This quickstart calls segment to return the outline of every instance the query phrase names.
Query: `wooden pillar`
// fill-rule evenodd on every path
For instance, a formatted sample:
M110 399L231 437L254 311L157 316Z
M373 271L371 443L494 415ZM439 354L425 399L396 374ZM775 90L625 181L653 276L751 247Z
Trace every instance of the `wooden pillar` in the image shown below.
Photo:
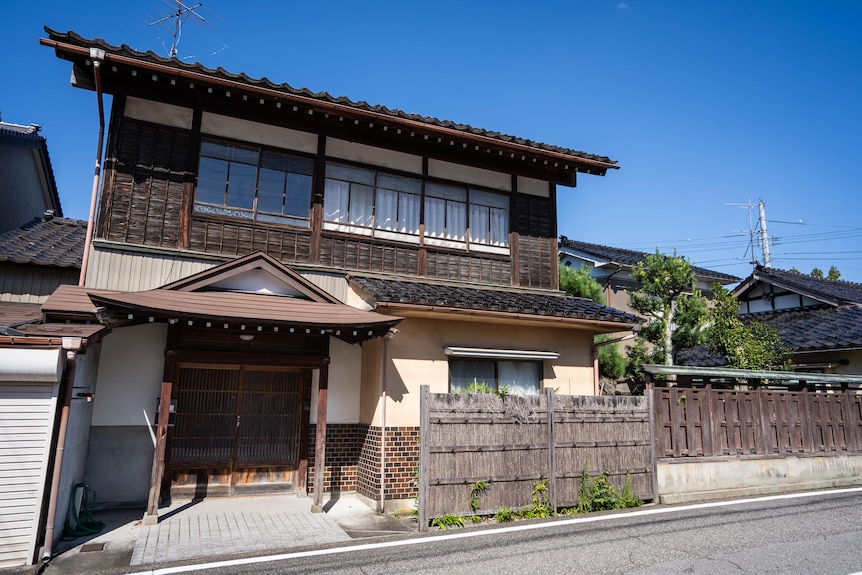
M420 452L418 498L418 528L420 532L428 532L428 513L430 502L430 453L429 449L430 437L430 387L426 385L420 385Z
M314 492L312 511L318 513L323 511L322 502L322 497L324 478L325 460L326 426L328 394L328 363L324 363L320 369L318 385L317 412L316 428L315 451Z
M156 438L156 443L153 462L147 508L143 521L146 526L158 523L158 508L160 497L161 485L164 473L165 461L166 438L168 427L172 384L171 377L162 382Z

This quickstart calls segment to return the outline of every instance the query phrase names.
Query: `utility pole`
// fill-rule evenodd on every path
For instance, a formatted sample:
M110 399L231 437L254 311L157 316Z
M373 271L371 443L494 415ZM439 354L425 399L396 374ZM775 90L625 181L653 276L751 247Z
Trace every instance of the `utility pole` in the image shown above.
M752 251L752 265L757 263L754 253L754 238L756 233L751 222L751 210L755 207L759 208L759 243L762 250L764 267L771 267L771 260L769 250L769 239L766 222L765 211L765 203L760 199L757 204L748 203L744 204L728 203L724 205L744 208L749 210L749 230L731 230L736 232L749 234Z
M765 203L760 199L758 203L759 209L760 232L761 238L761 244L764 261L764 267L768 268L771 267L771 263L769 249L769 240L767 232L765 212Z

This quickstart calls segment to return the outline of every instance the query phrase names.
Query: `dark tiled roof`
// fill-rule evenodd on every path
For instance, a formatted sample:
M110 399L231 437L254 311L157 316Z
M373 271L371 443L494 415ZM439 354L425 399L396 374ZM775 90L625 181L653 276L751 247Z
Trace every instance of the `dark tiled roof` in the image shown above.
M780 286L818 299L825 300L836 305L862 305L862 284L816 277L811 275L757 266L752 274L751 279Z
M378 303L402 304L519 314L610 322L625 324L641 323L643 319L631 314L581 298L574 298L560 295L488 289L355 276L351 275L347 278L354 285L360 288Z
M787 310L741 315L740 319L746 324L756 321L776 328L782 341L795 351L827 351L855 347L862 347L862 307L857 306L845 307L824 306L813 308ZM711 367L724 365L724 359L712 354L702 346L682 352L678 359L681 364Z
M824 350L862 346L862 306L842 307L822 306L822 307L758 313L740 316L744 322L756 321L775 327L782 340L793 349L803 351Z
M86 230L86 222L78 220L62 218L36 218L17 229L0 234L0 262L75 268L81 268Z
M109 44L102 39L86 39L72 31L63 33L44 27L50 39L80 46L103 48L106 52L127 56L143 61L161 64L175 68L205 74L222 79L278 91L290 95L308 98L331 104L336 104L392 117L460 131L471 135L487 137L503 142L521 145L541 150L599 162L615 167L616 162L605 156L592 154L521 138L445 120L413 114L379 105L372 105L362 101L354 101L344 97L335 97L324 91L314 92L306 88L295 88L286 83L274 83L266 78L254 79L243 73L233 74L220 67L216 69L210 69L199 63L186 63L174 58L164 58L151 51L140 52L125 44L118 46Z
M606 246L568 239L566 236L560 236L560 246L578 251L601 260L606 260L628 266L633 266L642 261L650 254L643 252ZM693 266L696 275L701 278L711 278L723 283L733 283L739 281L738 277L700 267Z

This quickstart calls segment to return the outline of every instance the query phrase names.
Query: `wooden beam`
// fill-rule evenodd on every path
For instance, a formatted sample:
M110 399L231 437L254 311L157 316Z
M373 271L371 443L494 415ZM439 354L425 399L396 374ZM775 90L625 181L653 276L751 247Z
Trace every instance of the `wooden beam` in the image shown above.
M158 523L158 509L161 487L165 465L165 453L172 388L172 378L173 366L171 361L170 367L166 367L166 377L162 383L156 439L147 509L144 519L145 526Z
M324 364L320 368L319 374L317 408L315 455L314 494L312 508L312 512L318 513L323 511L322 502L325 462L326 426L328 394L328 364Z

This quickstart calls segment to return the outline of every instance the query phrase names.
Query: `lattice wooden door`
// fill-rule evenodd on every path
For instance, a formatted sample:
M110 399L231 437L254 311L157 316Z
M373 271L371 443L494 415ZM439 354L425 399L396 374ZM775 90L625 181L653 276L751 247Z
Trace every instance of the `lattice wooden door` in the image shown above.
M309 376L307 370L249 366L210 365L178 365L176 380L174 384L176 404L176 423L169 436L172 489L174 495L234 494L238 492L295 491L302 434L300 429L303 379Z

